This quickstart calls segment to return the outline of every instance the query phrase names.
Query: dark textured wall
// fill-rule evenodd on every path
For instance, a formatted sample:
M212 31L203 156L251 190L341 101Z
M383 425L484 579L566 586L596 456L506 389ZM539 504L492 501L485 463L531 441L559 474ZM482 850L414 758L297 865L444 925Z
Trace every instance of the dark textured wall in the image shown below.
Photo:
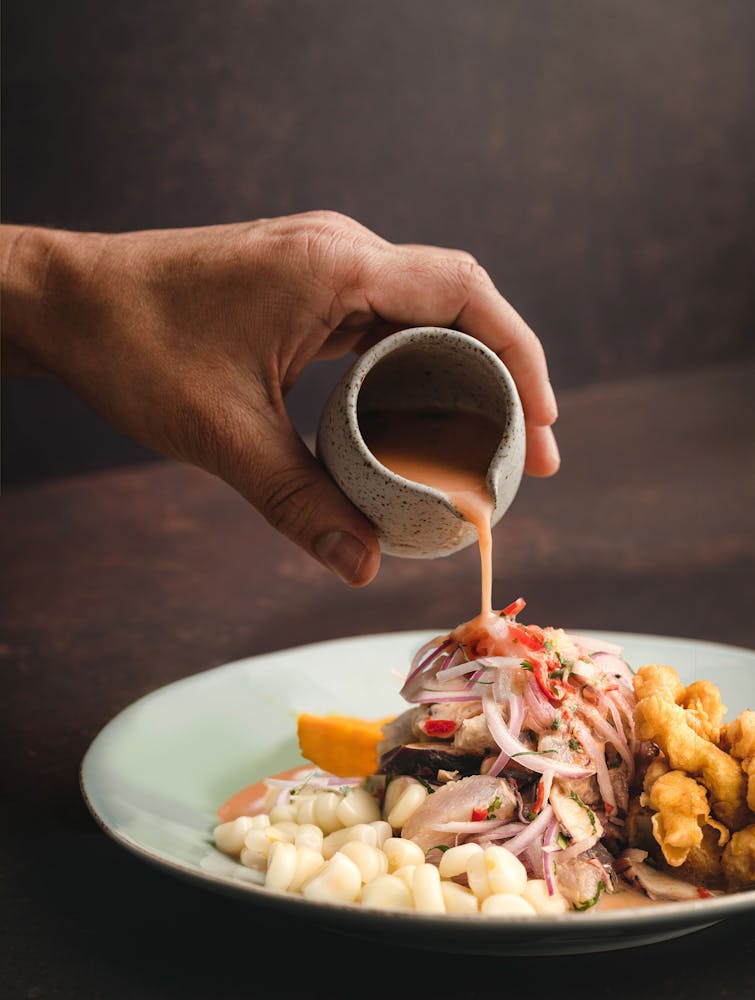
M5 0L3 7L3 220L102 230L208 224L326 207L349 213L390 240L456 245L472 251L545 342L556 388L740 357L753 352L755 234L755 5L748 1L476 0L133 0L124 4L84 0ZM6 379L3 392L4 476L6 484L144 457L58 386ZM310 370L291 398L292 413L303 430L312 430L335 369Z

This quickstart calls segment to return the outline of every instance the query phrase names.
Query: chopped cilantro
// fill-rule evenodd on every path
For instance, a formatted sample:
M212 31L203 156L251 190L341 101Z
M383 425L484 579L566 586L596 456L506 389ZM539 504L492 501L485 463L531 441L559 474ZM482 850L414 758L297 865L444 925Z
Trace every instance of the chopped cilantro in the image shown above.
M426 789L428 793L434 793L436 789L426 780L420 776L416 776L416 780Z
M597 891L593 897L580 903L574 903L573 906L575 910L582 911L586 911L597 903L601 894L606 888L605 884L602 880L598 885Z
M597 831L596 821L595 816L591 809L585 804L578 794L571 790L570 795L571 799L578 803L579 806L585 810L591 823L593 832Z
M581 750L581 745L577 739L573 737L571 737L568 744L569 748L574 751L578 751Z
M524 669L528 671L533 671L534 667L531 661L526 659L521 661L520 666Z
M488 805L486 819L490 820L495 818L497 811L501 808L502 804L500 799L497 795L491 804Z
M551 730L558 730L561 724L561 718L556 716L550 726Z

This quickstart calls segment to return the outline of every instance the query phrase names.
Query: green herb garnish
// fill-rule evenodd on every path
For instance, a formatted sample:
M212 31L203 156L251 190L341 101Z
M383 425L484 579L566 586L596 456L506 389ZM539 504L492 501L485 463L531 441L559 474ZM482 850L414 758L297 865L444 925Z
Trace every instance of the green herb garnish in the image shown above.
M602 881L598 883L598 887L595 895L591 899L578 903L573 904L574 909L580 911L585 911L594 906L598 901L602 892L606 889L605 883Z

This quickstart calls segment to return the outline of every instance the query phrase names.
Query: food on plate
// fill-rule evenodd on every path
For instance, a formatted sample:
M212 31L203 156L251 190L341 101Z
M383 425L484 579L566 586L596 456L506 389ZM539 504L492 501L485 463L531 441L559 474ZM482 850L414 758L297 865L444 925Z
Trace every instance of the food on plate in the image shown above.
M722 734L722 740L729 748L730 754L741 762L742 769L747 777L747 803L750 810L755 812L755 711L745 710L740 715Z
M317 762L320 768L336 776L367 775L376 771L378 767L377 747L382 738L382 729L391 717L370 721L333 713L321 717L308 713L300 713L297 720L297 734L302 757Z
M644 905L655 900L699 899L755 884L755 819L748 796L755 757L755 711L744 712L728 726L718 688L704 680L685 687L671 666L648 664L633 672L618 646L517 620L526 605L521 597L497 614L482 616L428 642L415 654L400 691L409 707L397 716L371 721L339 715L299 714L297 728L302 757L313 765L300 767L236 794L219 809L214 837L217 848L258 871L268 889L300 894L311 900L357 903L373 908L515 916L602 909L609 905Z
M710 681L697 681L685 688L673 666L647 665L640 667L634 679L636 730L638 738L651 741L660 754L645 770L642 793L633 801L629 822L629 838L634 847L645 848L659 869L674 870L694 884L712 889L735 891L755 884L755 817L751 792L753 756L755 752L755 712L745 709L731 724L723 724L726 711L717 688Z

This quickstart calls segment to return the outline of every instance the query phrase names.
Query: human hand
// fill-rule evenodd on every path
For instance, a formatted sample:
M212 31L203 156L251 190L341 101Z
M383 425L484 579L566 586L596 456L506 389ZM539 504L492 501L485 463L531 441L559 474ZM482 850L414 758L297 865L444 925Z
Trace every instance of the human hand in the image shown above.
M346 216L319 211L240 224L107 235L5 227L4 353L17 370L39 370L59 376L106 419L138 441L163 454L204 468L225 480L256 507L273 526L355 587L368 583L379 569L380 549L373 527L339 490L296 432L285 409L285 396L310 361L362 351L390 332L414 325L450 326L476 337L499 355L517 382L527 425L526 473L549 476L559 467L558 452L550 426L558 415L541 343L470 255L455 249L391 244Z

